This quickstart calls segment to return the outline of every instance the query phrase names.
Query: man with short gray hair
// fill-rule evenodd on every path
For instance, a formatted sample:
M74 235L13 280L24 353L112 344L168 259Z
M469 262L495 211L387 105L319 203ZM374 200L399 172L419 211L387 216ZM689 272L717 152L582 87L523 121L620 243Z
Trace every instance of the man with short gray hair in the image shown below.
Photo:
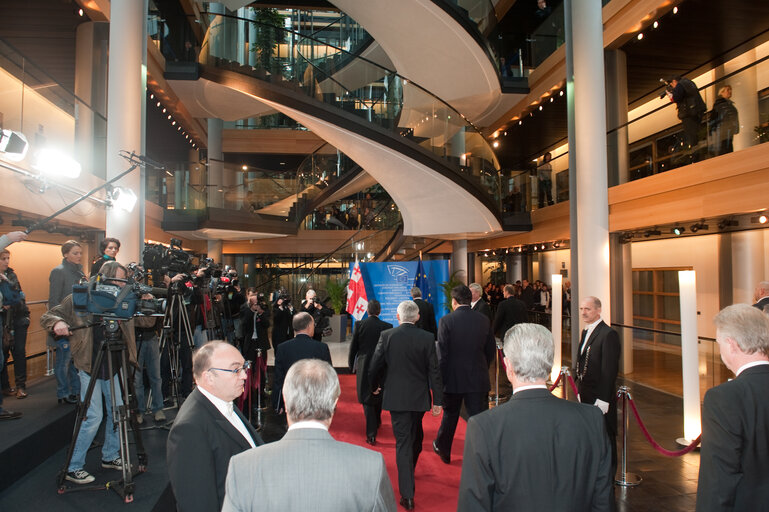
M400 325L395 328L382 331L370 364L370 381L372 390L383 389L382 408L390 412L396 445L396 461L401 498L400 503L407 510L414 509L414 471L422 447L423 437L422 420L424 413L432 408L433 417L439 415L443 398L441 377L438 367L435 345L433 335L413 325L419 316L418 306L412 301L403 301L398 306L396 316Z
M766 308L769 307L769 281L761 281L757 286L755 292L755 297L756 303L752 305L758 309L762 311L767 312Z
M526 323L515 325L506 333L504 347L506 372L514 388L514 395L507 403L468 419L457 510L464 511L553 510L598 511L612 510L611 456L601 412L595 407L557 398L548 391L546 382L553 365L554 343L551 333L541 325Z
M477 311L486 315L491 320L491 311L489 306L483 298L483 289L479 283L472 283L468 286L470 290L472 295L471 304L471 308L473 311Z
M767 479L769 472L769 404L766 395L769 385L769 316L746 304L735 304L724 309L715 316L716 338L725 367L735 373L734 379L708 390L705 395L702 410L702 438L696 508L697 512L714 511L745 511L766 509L769 498Z
M283 393L286 405L288 432L281 440L243 453L232 458L229 465L225 500L222 510L226 512L304 510L336 512L381 511L396 511L394 495L382 455L364 448L334 440L328 432L340 393L340 385L335 371L329 363L316 359L303 359L293 364L287 373L283 386Z

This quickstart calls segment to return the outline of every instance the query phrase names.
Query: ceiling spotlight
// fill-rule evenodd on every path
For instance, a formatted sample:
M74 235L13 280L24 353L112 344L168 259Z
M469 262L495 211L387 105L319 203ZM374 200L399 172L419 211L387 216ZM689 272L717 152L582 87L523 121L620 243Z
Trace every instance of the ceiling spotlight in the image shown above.
M701 222L693 224L690 228L690 230L694 233L700 230L708 230L709 226L702 221Z
M553 102L554 100L554 99L552 96L550 99L551 104Z
M539 107L540 112L541 111L543 110L543 106L541 104Z
M157 107L160 107L161 106L161 102L158 101L156 104Z
M172 118L173 117L169 114L167 117L168 120L171 120Z
M540 250L544 250L546 246L544 245L546 244L542 244L540 248L542 249Z
M151 100L154 99L154 94L152 93L151 92L150 97Z
M637 36L637 40L642 40L644 36L643 33L639 33Z
M762 215L756 217L752 217L751 220L752 223L766 224L769 219L766 215L762 214Z
M495 140L492 145L493 145L494 149L495 148L499 147L499 142Z
M662 233L656 228L652 230L648 230L644 233L644 237L647 238L651 237L652 236L660 236Z
M561 244L560 241L557 241L553 243L553 248L557 249L559 248Z
M672 233L677 236L681 235L684 231L685 233L685 228L681 226L677 226L672 229Z
M244 165L241 166L241 168L243 171L247 171L248 167L248 166L244 164Z
M735 227L739 226L739 222L735 220L731 219L722 219L718 224L718 228L719 230L723 230L726 228L731 227Z
M522 125L522 120L519 120L518 126L519 124L519 126Z
M631 242L633 237L633 233L631 232L626 232L621 235L620 242L625 244Z
M656 29L659 27L659 22L657 21L656 20L653 24L653 28Z
M171 122L172 126L176 125L176 121L175 120Z
M677 14L679 9L678 9L677 5L676 7L674 7L672 11L674 13L672 14Z
M562 89L559 93L559 96L563 96L564 92Z

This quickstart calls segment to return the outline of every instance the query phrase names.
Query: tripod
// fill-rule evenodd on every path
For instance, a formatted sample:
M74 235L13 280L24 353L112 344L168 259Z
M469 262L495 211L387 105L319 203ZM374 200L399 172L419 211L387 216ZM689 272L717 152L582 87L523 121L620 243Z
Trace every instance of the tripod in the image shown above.
M91 365L92 375L83 400L78 409L72 441L68 449L64 466L57 476L58 493L62 494L69 491L108 488L113 489L127 504L133 501L134 486L133 479L136 474L146 471L147 457L140 434L137 428L134 415L130 413L129 400L133 390L129 388L127 348L122 338L118 319L110 317L102 317L101 326L104 331L104 339L101 343L95 359ZM105 429L117 428L119 436L119 451L122 462L122 479L108 482L105 486L83 486L75 488L67 488L64 483L74 452L97 382L96 372L100 372L105 356L110 389L110 403L113 425L105 425ZM137 452L137 464L135 470L131 461L128 439L128 424L130 420ZM113 356L118 356L120 366L117 373L120 390L116 389L114 377ZM116 391L121 391L122 404L118 403Z
M181 404L180 375L180 363L181 329L183 329L190 352L193 348L192 341L192 333L188 313L181 292L170 290L170 303L167 308L164 317L162 331L159 344L159 348L161 355L167 345L169 353L170 381L170 393L177 407ZM151 403L151 388L147 396L147 404ZM174 319L176 319L177 336L174 338Z

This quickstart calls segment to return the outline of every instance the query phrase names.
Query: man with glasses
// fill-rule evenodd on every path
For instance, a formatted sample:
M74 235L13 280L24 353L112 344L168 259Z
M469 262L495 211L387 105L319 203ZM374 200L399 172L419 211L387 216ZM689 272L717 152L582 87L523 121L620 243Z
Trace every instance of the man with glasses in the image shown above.
M262 445L263 441L239 410L233 406L233 401L243 393L248 364L236 348L224 341L210 341L196 351L193 357L193 374L198 387L190 394L181 407L168 437L167 450L167 460L169 475L179 511L220 511L223 503L228 464L232 456L254 447Z

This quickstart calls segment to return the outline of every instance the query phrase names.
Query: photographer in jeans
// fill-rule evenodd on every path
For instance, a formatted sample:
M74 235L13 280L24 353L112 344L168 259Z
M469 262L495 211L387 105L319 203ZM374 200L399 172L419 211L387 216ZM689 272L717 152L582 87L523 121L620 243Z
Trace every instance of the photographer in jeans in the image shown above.
M68 295L72 293L72 287L85 278L81 264L82 256L82 248L79 242L72 240L68 240L61 246L61 250L63 258L61 263L50 272L49 281L48 309L55 307ZM65 336L56 340L51 336L47 336L47 344L56 349L55 375L57 383L57 398L59 404L77 404L80 393L80 381L72 360L69 340Z
M322 341L323 333L324 329L329 326L329 318L334 314L332 310L318 301L316 293L313 289L309 289L306 293L305 299L301 305L300 311L309 313L313 318L315 324L315 328L313 338L318 341Z
M69 336L73 361L79 372L81 387L81 398L83 400L92 377L98 380L87 411L78 433L73 454L67 470L66 480L78 484L86 484L94 481L94 477L83 469L87 452L93 441L101 424L103 404L106 404L107 418L101 461L102 468L122 469L123 461L119 455L120 443L117 425L113 423L110 383L112 380L116 392L120 392L120 384L116 374L120 368L120 361L117 354L113 354L112 367L112 374L108 374L108 365L107 358L103 356L100 368L92 368L92 362L99 352L105 337L104 327L99 323L99 318L91 315L81 316L75 314L71 293L57 306L43 314L40 321L42 327L56 336ZM151 317L137 318L119 322L122 339L127 349L129 363L136 366L137 356L134 329L135 325L148 327L154 324L157 318ZM105 262L100 271L104 283L121 287L125 286L128 273L125 267L114 261ZM115 399L118 406L123 405L122 396L118 394ZM141 298L152 298L149 294Z
M10 396L15 395L17 399L27 398L26 387L26 375L27 371L26 350L27 333L30 322L30 314L18 278L13 269L9 267L10 259L10 251L3 249L0 253L0 294L2 294L2 323L3 329L10 332L11 346L3 351L4 360L7 363L9 353L13 353L14 365L15 388L10 386L7 364L4 367L1 374L3 392Z

